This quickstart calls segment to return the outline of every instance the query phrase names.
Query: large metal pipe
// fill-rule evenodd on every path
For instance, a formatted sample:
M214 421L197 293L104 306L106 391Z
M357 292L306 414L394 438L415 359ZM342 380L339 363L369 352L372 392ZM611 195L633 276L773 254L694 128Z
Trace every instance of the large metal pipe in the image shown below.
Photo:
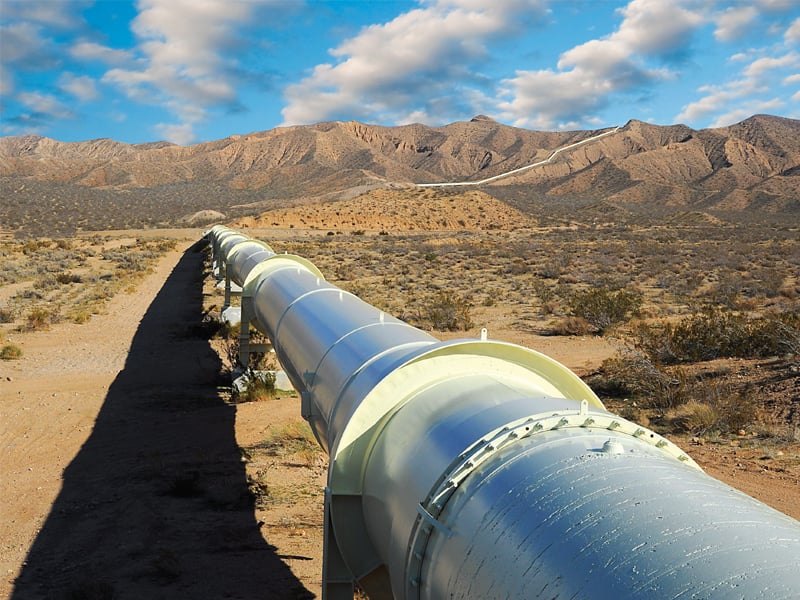
M255 325L268 335L288 376L302 397L302 411L330 458L325 510L326 535L322 592L327 599L352 597L352 580L358 580L372 598L796 598L800 593L800 523L704 474L686 454L658 434L610 413L580 379L559 363L533 350L485 338L443 342L388 315L331 284L305 258L264 252L264 246L239 240L226 259L243 286L242 301L251 305ZM207 234L215 246L232 231L218 225Z

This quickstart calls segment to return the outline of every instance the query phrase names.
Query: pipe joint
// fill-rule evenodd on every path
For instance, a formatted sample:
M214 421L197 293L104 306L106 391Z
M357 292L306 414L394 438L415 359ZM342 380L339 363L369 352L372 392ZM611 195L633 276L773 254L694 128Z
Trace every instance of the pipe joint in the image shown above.
M405 598L409 600L419 598L420 579L429 539L434 531L449 537L452 533L446 524L438 520L450 498L463 482L489 460L516 442L542 432L569 428L604 429L617 435L627 435L661 450L680 461L700 470L699 466L679 448L658 434L610 413L604 413L589 409L589 402L582 400L577 410L570 409L535 415L516 420L496 429L480 439L459 455L442 475L426 498L418 507L418 516L414 524L408 548L405 573L406 589ZM623 444L616 440L609 440L601 449L603 453L614 455L623 453Z

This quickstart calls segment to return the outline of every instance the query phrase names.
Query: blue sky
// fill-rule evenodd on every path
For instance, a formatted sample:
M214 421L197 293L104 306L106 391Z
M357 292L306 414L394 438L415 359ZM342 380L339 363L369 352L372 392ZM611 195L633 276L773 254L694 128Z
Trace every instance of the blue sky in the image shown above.
M387 126L413 122L440 125L483 114L509 125L542 130L595 129L638 119L663 125L683 122L695 128L726 126L760 112L800 119L800 2L796 0L634 0L627 2L603 0L0 0L0 135L37 134L68 142L107 137L130 143L164 140L187 145L282 126L350 119Z

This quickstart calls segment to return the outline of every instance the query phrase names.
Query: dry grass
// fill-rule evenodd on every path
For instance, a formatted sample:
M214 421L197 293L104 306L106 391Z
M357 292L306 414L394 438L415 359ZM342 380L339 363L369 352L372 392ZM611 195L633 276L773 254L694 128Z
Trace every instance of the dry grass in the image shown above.
M0 350L0 359L5 360L16 360L22 358L23 354L22 349L18 346L14 344L5 344Z
M800 416L772 406L789 393L796 381L800 252L796 230L767 223L710 221L659 223L638 218L627 223L575 223L510 231L450 231L382 234L374 231L358 236L299 233L274 247L311 259L331 281L381 309L424 329L437 329L436 319L424 317L445 293L465 307L468 326L459 328L474 336L481 326L502 322L522 332L567 335L606 334L621 347L638 348L638 359L626 350L589 379L606 398L621 411L648 421L662 433L703 430L731 436L741 429L771 431L780 438L784 429L800 426ZM776 361L769 379L751 362L733 372L710 372L705 363L722 355ZM642 350L644 331L649 331L651 346L666 345L656 334L671 333L671 345L683 347L681 366L671 366ZM735 353L707 353L710 338L738 348ZM778 424L766 425L778 413Z
M0 258L5 266L0 273L0 322L22 331L46 330L53 324L61 322L85 323L93 315L101 312L107 301L119 292L132 293L138 283L164 253L174 248L176 241L167 239L141 239L94 235L86 237L66 239L39 238L26 240L0 239Z

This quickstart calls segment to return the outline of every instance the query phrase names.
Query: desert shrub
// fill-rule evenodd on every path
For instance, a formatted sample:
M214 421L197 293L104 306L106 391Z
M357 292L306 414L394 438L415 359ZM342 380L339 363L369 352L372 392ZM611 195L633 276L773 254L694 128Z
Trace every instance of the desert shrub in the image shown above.
M143 272L147 270L148 266L147 262L141 253L129 250L128 251L118 250L107 251L102 254L102 259L115 263L117 269L122 271L139 272Z
M158 238L153 240L150 240L144 243L145 247L155 250L159 255L175 249L177 246L177 240L162 238ZM141 239L137 243L142 244Z
M656 363L671 364L709 360L726 357L755 358L784 354L797 354L800 350L800 317L795 313L771 313L757 318L727 310L721 310L714 307L707 307L700 312L675 324L664 322L654 325L641 324L634 331L634 346Z
M590 384L597 393L620 397L625 396L641 399L645 407L659 409L668 409L676 407L690 400L691 380L682 369L668 370L654 363L642 353L625 349L621 353L603 362L599 370L590 380Z
M670 424L674 429L695 434L702 434L712 431L725 434L737 432L751 425L757 417L756 403L751 390L738 390L726 379L697 378L692 384L689 393L691 399L684 404L668 413L667 418Z
M726 273L721 276L719 281L711 290L709 294L709 300L716 305L722 306L733 309L737 307L739 295L744 291L744 285L741 276L735 273Z
M58 285L59 282L57 281L56 277L50 274L47 274L43 276L38 278L34 281L32 285L34 289L41 291L46 291L55 289Z
M757 404L754 392L751 388L739 389L730 381L726 379L701 379L695 382L693 393L697 401L707 404L713 408L717 415L717 421L713 424L712 429L724 433L735 433L751 425L757 417Z
M535 270L536 276L549 279L556 279L566 271L570 264L570 258L565 254L556 254L555 256L537 263Z
M752 424L757 416L757 406L752 389L740 389L732 379L718 376L689 375L680 367L654 364L643 354L634 350L625 349L617 355L603 362L600 369L589 380L590 385L597 393L618 397L634 398L640 407L655 410L665 418L665 423L674 430L701 434L711 431L722 433L734 433Z
M762 294L767 298L775 298L780 294L784 280L784 276L783 272L772 267L765 267L758 269L754 269L753 276L756 282L754 292L758 292Z
M555 322L549 331L552 335L567 336L582 336L592 333L595 329L585 318L573 316L569 316Z
M270 455L279 456L290 454L306 450L319 451L320 448L308 423L300 420L295 420L275 429L271 429L268 436L260 446Z
M299 419L278 427L271 427L264 441L245 450L246 452L256 450L263 451L266 455L283 458L288 458L292 462L286 463L292 466L312 467L319 463L323 456L323 452L318 443L308 423Z
M568 300L568 305L572 315L584 319L601 335L612 325L626 321L633 315L637 314L642 305L642 297L640 293L623 289L615 290L605 287L594 287L584 291L575 292Z
M49 241L45 240L33 239L24 242L22 249L23 254L30 255L34 253L43 248L49 247Z
M10 323L14 321L14 315L13 311L9 308L0 308L0 323Z
M701 435L711 430L719 420L719 416L716 410L710 405L695 400L691 400L672 411L669 417L670 424L675 430L688 432L697 435Z
M356 278L356 273L354 265L350 263L346 263L342 262L342 263L337 264L334 271L336 279L343 281L350 281Z
M42 307L35 307L25 316L25 322L23 329L30 331L44 330L49 329L50 325L58 321L58 315L50 310Z
M82 324L89 321L91 317L91 313L86 310L79 310L70 316L72 321L77 324Z
M443 331L450 331L467 330L473 326L471 315L472 304L464 298L448 291L441 290L430 300L418 308L418 320L436 330Z
M81 283L82 279L80 275L65 271L65 272L58 273L55 277L56 281L60 284Z
M514 258L503 270L504 274L515 276L519 275L523 275L529 272L530 268L526 261L521 258Z
M230 371L235 370L239 365L239 356L240 346L239 341L240 325L238 324L232 326L227 323L223 323L218 336L222 339L222 353L226 363Z
M234 390L233 399L237 402L254 402L274 398L276 391L275 384L276 380L276 376L274 372L266 371L259 371L249 368L242 376L242 382L240 388Z
M533 290L540 302L542 314L549 314L554 312L558 305L558 301L557 300L559 296L555 289L549 286L540 280L533 281Z
M20 358L24 355L22 349L17 346L13 344L7 344L0 349L0 359L5 360L15 360Z

